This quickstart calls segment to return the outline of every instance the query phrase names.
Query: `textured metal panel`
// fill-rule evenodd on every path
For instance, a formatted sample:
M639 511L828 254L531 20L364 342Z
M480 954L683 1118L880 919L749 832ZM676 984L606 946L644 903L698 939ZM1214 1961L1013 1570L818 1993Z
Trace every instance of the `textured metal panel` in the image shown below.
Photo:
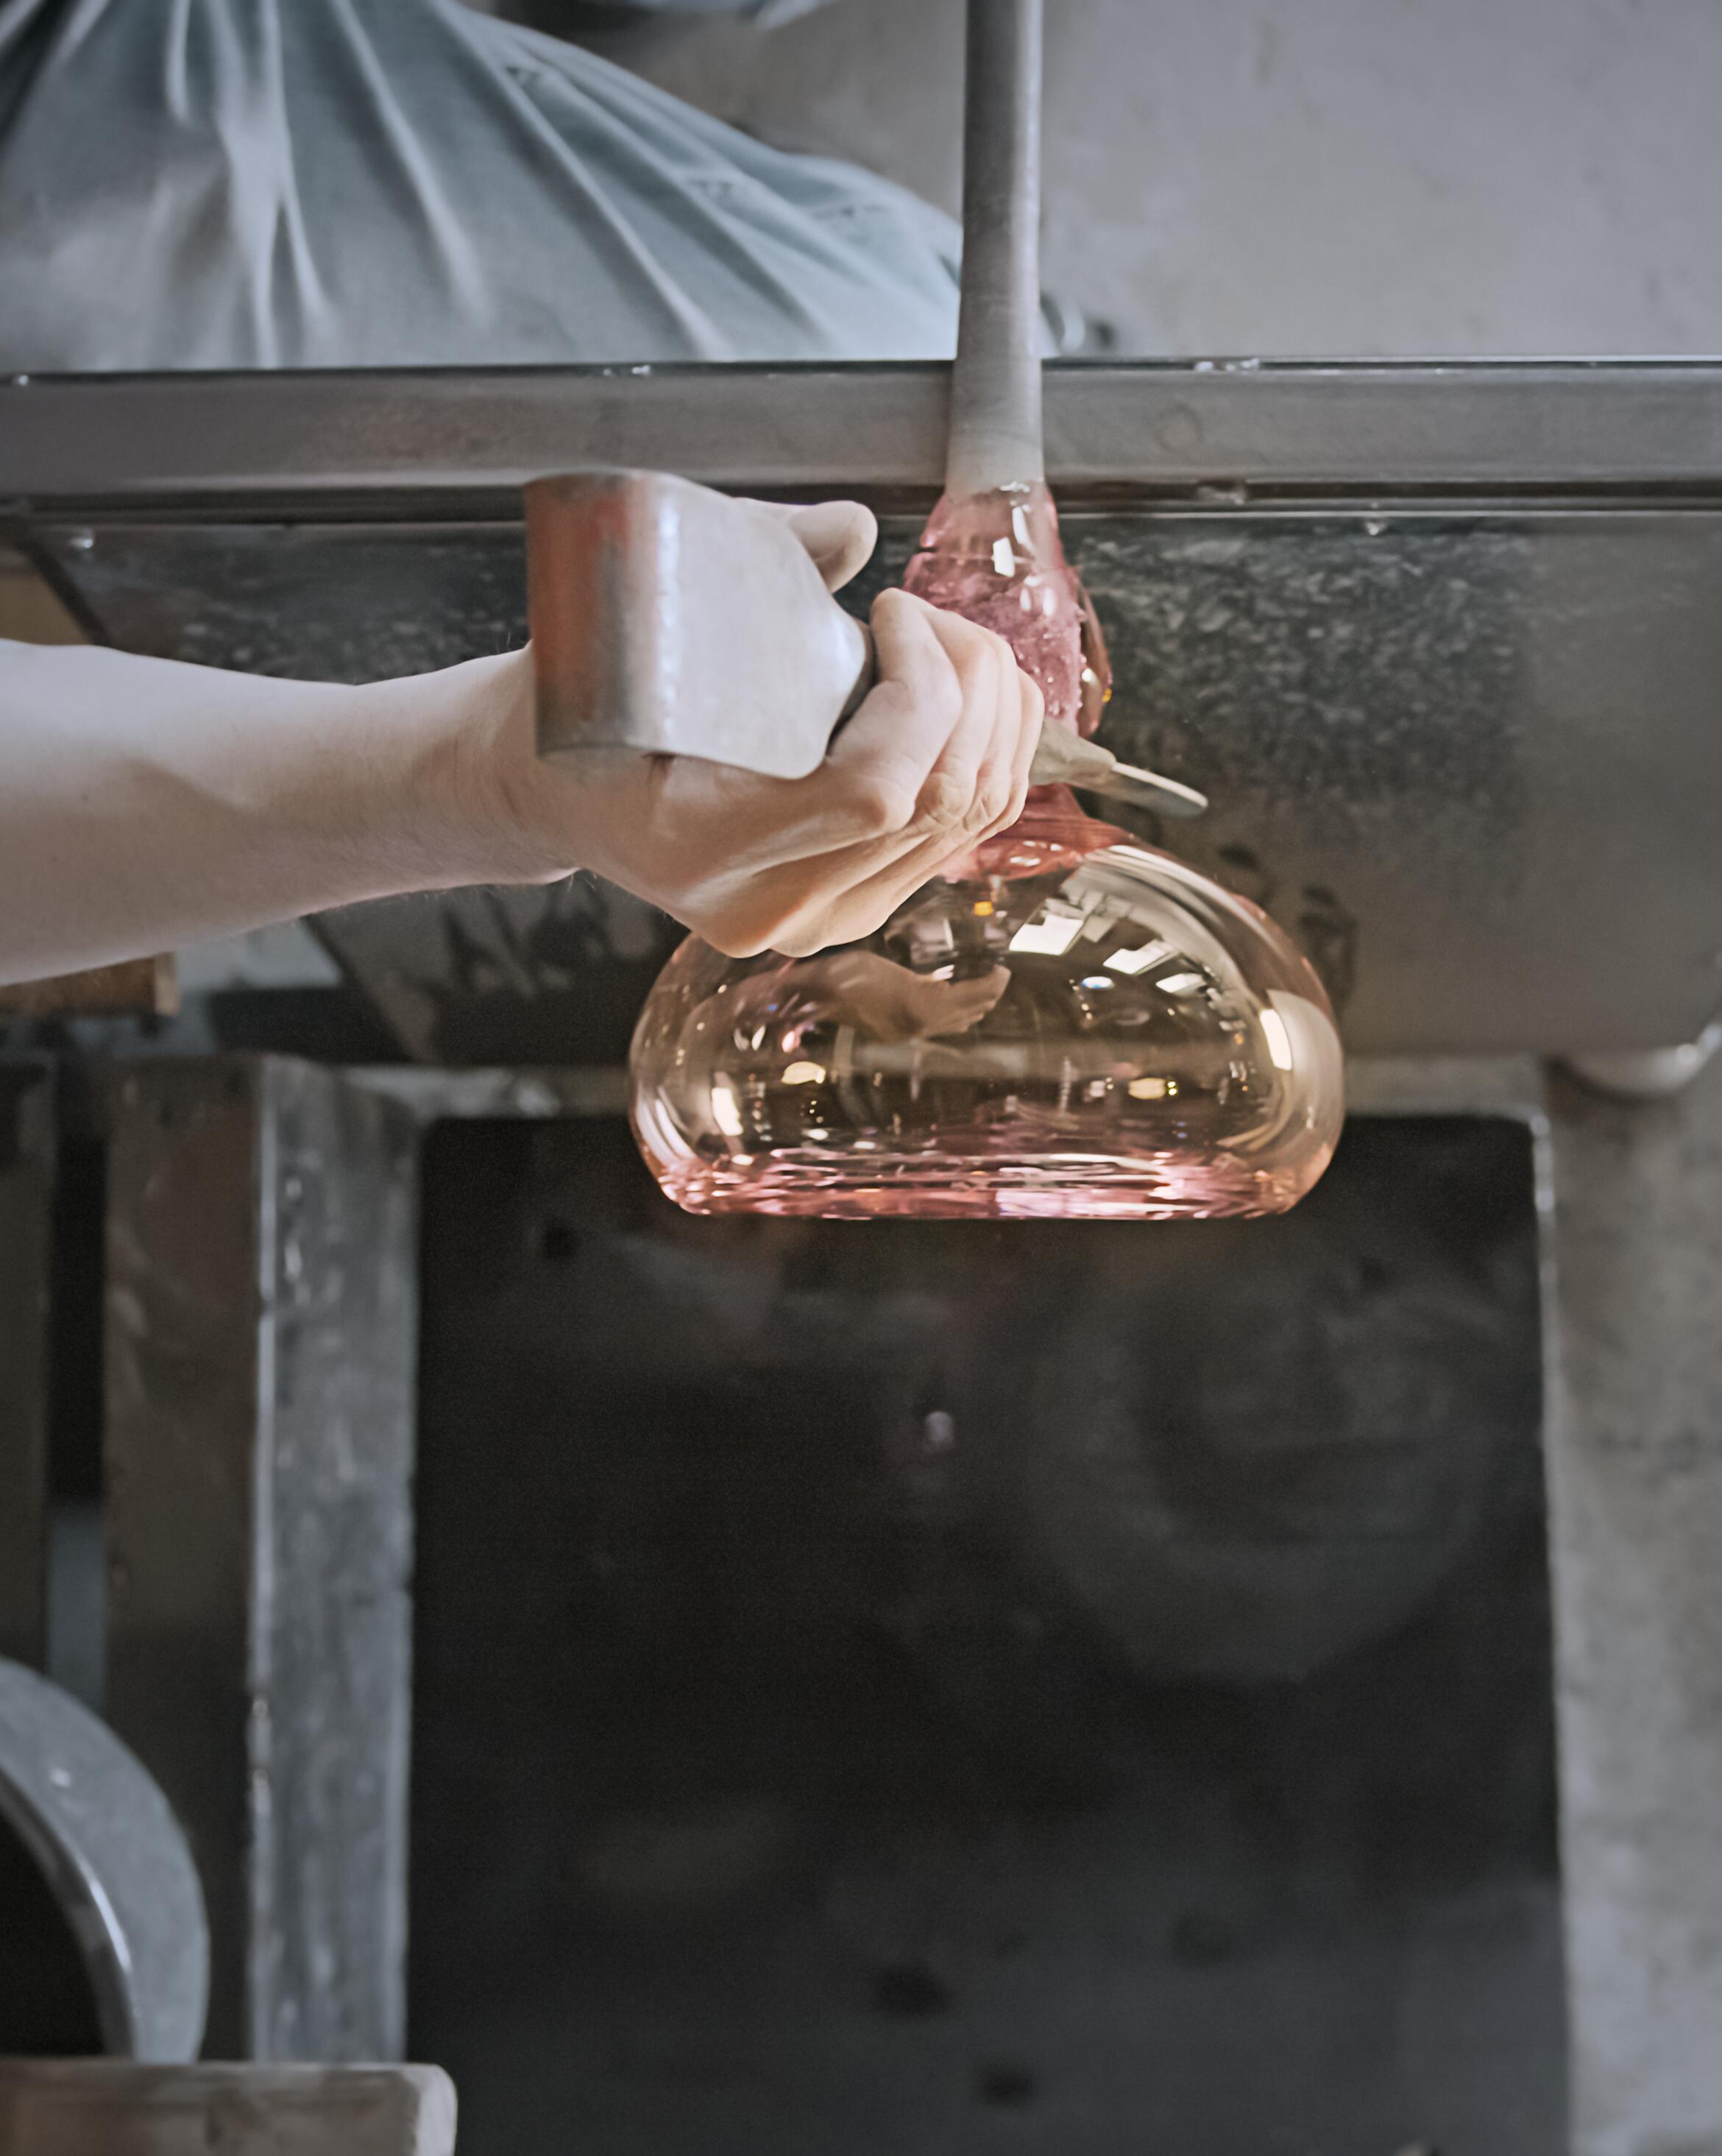
M113 376L0 381L0 501L110 511L163 504L277 504L301 514L320 502L382 496L498 503L530 477L598 463L665 469L714 485L771 490L937 489L944 469L949 372L943 365L814 364ZM1204 483L1362 492L1524 485L1565 490L1722 485L1722 366L1702 362L1070 362L1048 366L1045 382L1048 477L1067 500L1098 489L1186 490Z
M411 1119L331 1073L283 1061L236 1058L128 1063L115 1075L110 1174L106 1459L110 1578L108 1698L111 1720L161 1781L190 1833L209 1905L214 1955L209 2048L216 2056L346 2060L397 2056L402 2043L416 1258Z
M1352 1125L1330 1176L1284 1220L1165 1227L692 1221L658 1196L615 1119L444 1126L426 1150L413 2036L461 2083L467 2156L916 2153L1381 2156L1424 2145L1475 2156L1564 2156L1564 2041L1540 1403L1535 1138L1521 1122L1374 1119Z
M366 680L434 668L524 642L526 620L524 551L516 501L514 521L481 524L374 523L299 525L106 522L89 529L59 523L39 526L34 542L83 594L111 640L131 650L290 678Z
M1351 1050L1369 1054L1549 1052L1664 1045L1701 1032L1722 995L1722 510L1543 510L1504 506L1469 511L1077 512L1065 520L1070 549L1106 621L1118 680L1101 737L1129 762L1183 776L1212 798L1207 817L1171 826L1128 808L1106 812L1258 899L1305 946L1330 985ZM513 526L267 528L191 525L43 531L118 640L135 649L276 673L348 680L437 665L520 641L525 634L520 534ZM324 917L324 937L416 1056L442 1063L599 1061L622 1053L640 996L676 937L662 916L584 878L570 886L387 902ZM900 572L915 526L894 517L854 602Z
M1697 2156L1722 2142L1722 1065L1713 1065L1679 1098L1652 1106L1622 1106L1563 1086L1555 1092L1553 1247L1556 1355L1549 1451L1555 1577L1565 1851L1577 2156Z
M49 1307L55 1159L53 1070L47 1063L0 1061L0 1656L40 1669L46 1666L49 1477Z
M1722 515L1501 511L1498 514L1071 518L1071 551L1107 624L1116 685L1101 737L1127 761L1175 773L1209 794L1213 808L1189 826L1115 815L1265 905L1304 947L1328 983L1350 1050L1365 1054L1499 1053L1688 1040L1704 1028L1722 997Z

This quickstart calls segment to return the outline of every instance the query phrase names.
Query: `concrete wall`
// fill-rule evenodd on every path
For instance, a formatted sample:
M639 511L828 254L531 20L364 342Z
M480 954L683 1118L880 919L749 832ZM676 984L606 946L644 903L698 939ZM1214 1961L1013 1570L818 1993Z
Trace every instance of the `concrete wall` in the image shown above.
M1717 1586L1722 1517L1722 1065L1716 1062L1677 1101L1627 1107L1559 1086L1554 1098L1555 1378L1548 1449L1556 1606L1576 2148L1581 2156L1711 2156L1722 2144L1722 1596Z
M1117 325L1124 350L1183 354L1698 354L1722 350L1722 11L1709 0L1048 0L1046 281ZM843 0L771 33L719 23L639 57L634 64L669 89L773 141L850 156L956 207L962 0Z

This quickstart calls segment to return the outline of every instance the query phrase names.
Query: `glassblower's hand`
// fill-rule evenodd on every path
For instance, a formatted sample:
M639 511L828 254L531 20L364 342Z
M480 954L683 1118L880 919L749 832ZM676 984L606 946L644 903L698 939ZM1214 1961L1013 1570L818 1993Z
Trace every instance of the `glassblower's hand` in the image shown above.
M476 780L489 789L503 837L503 855L491 876L549 880L576 866L596 870L669 911L726 954L746 957L770 947L797 956L871 933L920 883L1020 815L1042 718L1042 698L999 636L894 589L879 595L871 611L879 680L811 776L787 782L694 758L595 750L554 765L535 757L528 655L517 654L512 695L495 700L482 739ZM830 504L782 511L833 589L851 578L870 555L877 526L858 504Z
M871 933L922 881L1020 813L1041 721L1041 699L998 637L896 591L874 607L879 680L812 776L787 783L694 759L597 752L561 767L536 759L530 652L482 659L424 675L352 686L248 675L101 649L0 643L0 981L21 980L128 957L369 898L471 884L552 880L577 867L595 870L666 909L732 956L776 947L794 956ZM872 552L874 520L854 504L781 511L833 588Z

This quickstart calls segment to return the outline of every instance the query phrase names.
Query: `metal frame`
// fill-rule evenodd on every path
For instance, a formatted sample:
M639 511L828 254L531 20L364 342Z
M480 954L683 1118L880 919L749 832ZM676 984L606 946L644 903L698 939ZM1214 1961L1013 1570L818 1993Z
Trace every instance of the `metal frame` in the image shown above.
M1365 1116L1499 1116L1529 1126L1545 1240L1545 1352L1561 1701L1562 1796L1577 2148L1588 2152L1702 2140L1722 2100L1700 2035L1716 2013L1716 1972L1706 1943L1715 1928L1722 1850L1709 1794L1714 1737L1705 1706L1720 1613L1713 1559L1722 1476L1716 1439L1719 1339L1712 1306L1722 1255L1715 1193L1722 1168L1722 1065L1704 1073L1680 1101L1644 1111L1606 1103L1555 1081L1551 1099L1533 1058L1355 1059L1347 1070L1353 1111ZM146 1179L172 1183L155 1227L163 1233L208 1184L187 1173L186 1148L198 1115L240 1125L232 1202L252 1205L249 1159L273 1164L265 1180L279 1204L305 1152L298 1141L253 1153L258 1079L309 1088L329 1114L337 1092L384 1114L387 1159L402 1160L401 1132L443 1117L616 1115L625 1105L624 1074L612 1066L446 1070L377 1066L334 1074L191 1057L177 1076L165 1063L121 1063L115 1081L132 1084L131 1159L116 1163L117 1218L129 1239L150 1224L138 1209ZM147 1642L141 1588L183 1589L189 1550L169 1467L179 1449L153 1461L153 1496L181 1522L174 1534L145 1535L136 1515L119 1523L115 1553L130 1570L115 1644L123 1662ZM264 1350L254 1330L227 1325L156 1401L161 1416L208 1425L229 1377ZM208 1773L138 1692L131 1733L165 1777ZM211 1799L240 1786L249 1753L237 1730L218 1775L187 1807L194 1836ZM345 1170L323 1147L325 1179L351 1194L377 1174L369 1137ZM147 1239L123 1258L117 1292L135 1296L151 1276ZM136 1413L121 1398L115 1458L142 1469ZM228 1843L205 1853L255 1882L261 1856ZM260 1468L266 1454L243 1419L222 1441ZM251 1557L260 1577L287 1548L279 1528ZM275 1694L274 1737L284 1744L295 1726L291 1700ZM389 1652L384 1686L404 1702L405 1667ZM220 1502L249 1514L244 1475ZM233 1633L224 1682L237 1686L240 1639ZM300 1248L317 1272L322 1242L303 1236ZM368 1990L342 1975L348 2012ZM1691 1640L1691 1654L1665 1655L1668 1639Z
M109 1573L107 1705L113 1726L156 1776L183 1823L202 1877L213 1948L209 2047L218 2056L332 2061L397 2058L403 2042L416 1257L413 1131L406 1115L332 1071L272 1058L189 1056L118 1062L111 1075L106 1288L105 1520Z
M871 496L930 494L942 474L950 374L940 364L388 370L14 377L0 382L0 506L16 516L160 512L317 514L406 507L518 517L517 489L531 476L596 464L653 465L710 484L770 491L848 488ZM1045 382L1048 476L1066 502L1244 489L1249 495L1388 496L1395 494L1722 495L1722 362L1263 362L1242 360L1058 363Z

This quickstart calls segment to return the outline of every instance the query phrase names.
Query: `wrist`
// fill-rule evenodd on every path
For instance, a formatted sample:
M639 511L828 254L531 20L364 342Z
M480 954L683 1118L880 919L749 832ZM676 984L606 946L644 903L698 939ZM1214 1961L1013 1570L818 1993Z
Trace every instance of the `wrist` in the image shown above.
M403 814L418 888L446 888L479 883L544 881L570 872L566 834L543 829L535 742L533 680L530 649L458 665L430 675L383 683L369 691L407 731L406 767L397 806Z

